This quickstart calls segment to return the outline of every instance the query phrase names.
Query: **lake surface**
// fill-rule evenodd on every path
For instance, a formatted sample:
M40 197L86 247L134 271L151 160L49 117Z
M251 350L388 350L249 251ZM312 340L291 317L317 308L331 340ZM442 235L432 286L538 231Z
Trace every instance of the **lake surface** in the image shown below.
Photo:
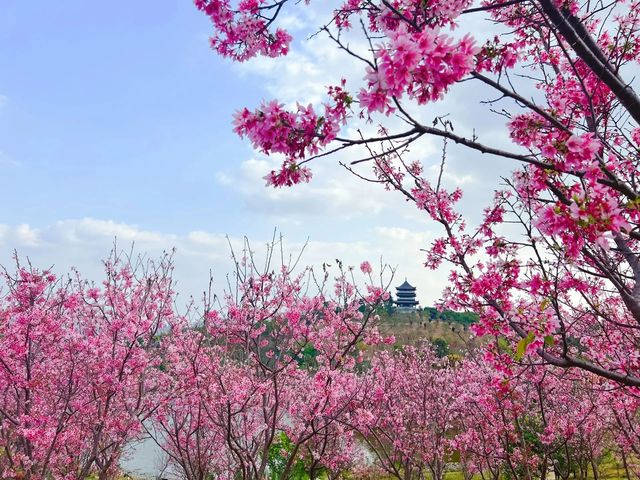
M121 463L122 469L133 477L137 478L153 480L158 479L176 480L181 477L172 473L163 468L166 462L166 455L157 445L152 439L148 438L129 447L126 457ZM366 464L372 464L374 461L374 455L364 444L360 444L360 452L363 456Z
M165 462L166 456L153 440L149 439L138 442L130 447L125 459L121 463L122 469L127 473L136 478L153 479L159 478ZM161 478L171 478L171 476L164 471Z

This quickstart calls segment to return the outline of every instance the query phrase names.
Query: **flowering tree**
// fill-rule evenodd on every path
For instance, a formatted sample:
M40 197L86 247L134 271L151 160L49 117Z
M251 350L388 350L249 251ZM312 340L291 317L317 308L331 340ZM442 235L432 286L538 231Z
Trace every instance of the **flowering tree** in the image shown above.
M55 276L47 272L39 272L24 268L15 277L5 276L8 288L0 312L2 335L0 386L2 392L1 413L2 425L0 433L2 440L3 454L0 459L3 477L41 478L52 472L62 475L78 466L78 459L75 455L76 448L83 439L78 435L75 412L82 406L83 387L81 362L76 359L76 352L83 341L74 328L73 311L77 303L66 289L55 289Z
M363 65L364 85L338 78L327 91L327 100L321 107L300 105L291 111L274 99L253 110L242 109L235 115L235 131L264 153L284 155L282 169L266 174L267 184L279 187L311 180L310 161L347 148L359 149L373 166L373 180L401 193L443 227L444 236L434 242L425 263L434 269L445 260L454 266L444 298L447 307L479 312L478 334L501 334L510 342L510 353L494 352L497 361L532 354L557 367L582 369L627 386L640 387L638 344L640 317L640 277L637 170L640 141L640 101L630 82L640 51L638 37L638 1L582 2L575 0L518 0L473 2L469 0L348 0L335 3L334 12L320 29L348 58ZM428 180L423 164L409 157L408 147L426 136L438 137L467 149L512 160L517 169L476 227L470 227L453 206L463 196L460 190L447 191L439 180ZM220 54L241 62L256 55L279 56L288 52L293 38L278 25L279 14L299 3L286 0L195 0L195 5L211 19L214 29L211 46ZM499 105L514 145L506 147L454 132L452 120L438 118L431 124L422 120L426 105L445 99L456 82L475 82L493 110ZM468 18L485 18L496 36L477 40L465 27ZM355 137L340 136L344 125L358 126L360 120L380 124L376 135L360 129ZM404 127L394 131L383 122L393 113ZM504 223L518 223L521 235L507 235Z
M608 401L607 404L610 410L610 418L612 418L614 439L618 449L618 454L625 470L626 475L631 478L632 473L636 478L640 478L640 465L630 461L629 454L631 454L637 458L640 453L640 434L637 420L640 409L640 402L637 396L633 396L623 395L616 391L611 391L607 397Z
M606 379L581 370L567 370L533 364L524 365L509 375L496 371L491 363L467 358L457 371L455 379L457 393L454 420L458 432L453 443L460 453L462 464L468 473L476 473L485 478L499 479L504 473L514 478L546 478L548 472L553 472L556 478L599 478L599 467L605 452L616 454L627 445L624 438L616 438L619 427L614 420L616 412L622 412L621 402L629 402L632 396L621 394L620 389L610 390L606 388ZM637 409L629 413L631 417L637 416Z
M597 478L599 460L605 450L619 454L629 475L635 472L632 458L640 451L637 424L639 401L620 388L609 388L608 380L583 370L566 370L534 363L533 358L521 364L495 362L494 351L509 348L503 341L493 350L476 352L455 363L438 357L429 344L391 352L375 351L364 363L363 347L394 343L377 332L375 311L387 298L384 284L374 286L371 266L364 261L360 269L369 279L365 292L358 289L348 269L331 281L329 272L317 282L311 270L295 276L287 266L258 273L252 260L239 263L237 288L220 303L207 303L201 324L195 325L173 312L170 257L156 264L133 264L115 257L105 263L107 275L100 289L77 276L63 283L50 273L20 267L15 277L5 273L7 289L0 304L0 431L2 476L14 478L115 478L124 447L146 432L153 434L168 456L173 471L191 480L322 477L337 478L345 471L375 478L383 471L399 479L443 477L445 462L458 454L467 479L474 473L496 480L505 473L517 478L542 478L552 468L558 478L586 478L589 468Z
M455 434L454 423L456 387L455 372L446 359L439 359L430 345L426 344L419 348L409 347L393 353L381 352L374 357L371 370L363 380L369 384L361 406L352 419L353 426L362 436L375 457L375 463L384 473L400 480L419 479L428 477L437 480L443 479L447 457L451 452L451 439Z
M0 302L0 439L3 451L0 462L3 477L32 479L47 478L85 478L94 474L101 479L112 478L127 443L139 437L142 432L141 422L155 410L154 389L159 358L154 337L173 317L169 257L155 266L151 263L135 265L114 255L106 264L107 277L100 289L78 277L66 281L58 280L51 272L19 267L15 276L4 273L7 289Z
M225 296L223 305L207 305L202 326L196 329L184 322L166 339L165 352L166 396L154 417L156 439L169 455L172 464L188 479L204 479L217 473L222 478L261 479L268 475L289 479L297 468L306 471L315 479L324 469L338 471L353 461L352 436L342 425L361 388L355 372L363 360L361 344L375 345L386 340L377 332L375 310L387 297L384 286L368 286L366 292L360 292L344 271L336 278L332 294L328 290L329 273L313 286L313 272L306 270L296 276L288 266L258 270L251 257L238 262L236 289ZM371 274L371 266L366 262L360 267L364 273ZM306 293L309 287L318 291L314 294Z
M162 357L159 347L159 337L164 330L177 321L173 309L174 295L171 276L173 267L171 257L167 256L156 263L139 260L135 262L113 256L105 264L105 278L100 289L78 279L75 293L82 307L75 318L83 339L85 360L82 365L82 373L86 382L87 410L78 418L81 428L88 433L85 440L88 450L78 477L84 478L95 469L100 479L105 479L119 468L119 462L125 447L144 433L142 425L157 408L158 372Z

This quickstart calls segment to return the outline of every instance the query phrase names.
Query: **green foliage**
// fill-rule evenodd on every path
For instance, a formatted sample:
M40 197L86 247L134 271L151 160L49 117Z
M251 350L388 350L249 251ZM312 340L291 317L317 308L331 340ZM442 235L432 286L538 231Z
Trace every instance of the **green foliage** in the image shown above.
M454 312L449 310L439 311L433 307L424 307L421 312L421 317L431 320L438 320L452 323L456 323L467 326L477 322L478 318L477 314L470 312Z
M317 362L316 358L318 354L318 350L310 343L307 343L302 349L299 353L296 359L297 363L303 368L313 368L317 367Z
M371 361L369 360L364 360L361 362L356 364L356 370L358 373L362 373L367 371L371 369Z
M387 316L390 316L394 314L396 310L396 307L391 299L389 299L379 308L382 309Z
M379 316L383 321L387 320L395 315L397 308L392 300L388 298L388 300L377 306L374 311L374 314Z
M449 344L445 339L441 338L436 338L433 342L433 348L437 357L439 358L443 358L448 356L450 352Z
M506 353L510 355L512 355L512 350L511 345L509 341L506 337L501 336L497 338L497 345L500 352L501 353Z
M278 434L277 439L271 446L269 450L268 466L269 468L269 480L284 480L282 476L295 446L286 434L282 432ZM309 476L307 472L303 461L299 459L295 463L287 480L309 480Z
M535 340L535 335L533 332L529 332L527 336L519 341L517 345L515 357L516 360L521 360L524 356L526 352L527 347Z

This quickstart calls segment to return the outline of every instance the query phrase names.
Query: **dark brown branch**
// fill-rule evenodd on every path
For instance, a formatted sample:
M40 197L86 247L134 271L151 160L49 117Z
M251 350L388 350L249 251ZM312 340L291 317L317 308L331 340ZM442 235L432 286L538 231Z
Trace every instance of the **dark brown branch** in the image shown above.
M529 0L511 0L501 3L497 3L484 6L467 9L461 12L463 14L467 14L472 13L489 11L502 8L513 5L517 4L524 3Z
M570 19L556 7L553 0L539 0L544 12L556 30L568 43L581 60L582 59L596 76L605 83L636 122L640 125L640 100L630 85L626 84L600 60L602 52L595 53L587 44L598 48L595 42L589 41L585 42L581 36L572 25L580 21L576 19Z
M505 95L511 98L537 113L558 128L566 132L570 132L568 127L560 122L547 112L530 101L526 99L514 91L506 88L497 82L477 72L472 72L471 75L475 78L496 89Z

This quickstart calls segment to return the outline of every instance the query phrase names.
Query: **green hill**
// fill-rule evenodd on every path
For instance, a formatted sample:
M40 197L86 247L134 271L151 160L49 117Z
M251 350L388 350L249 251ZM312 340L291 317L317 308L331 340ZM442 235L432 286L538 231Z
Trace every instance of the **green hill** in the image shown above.
M385 335L394 335L396 339L396 346L405 345L414 345L423 340L427 340L434 344L439 353L443 356L452 353L460 354L476 346L478 341L469 330L470 325L477 321L477 315L470 312L439 311L432 307L419 308L414 310L402 310L387 304L379 313L381 320L381 329Z

